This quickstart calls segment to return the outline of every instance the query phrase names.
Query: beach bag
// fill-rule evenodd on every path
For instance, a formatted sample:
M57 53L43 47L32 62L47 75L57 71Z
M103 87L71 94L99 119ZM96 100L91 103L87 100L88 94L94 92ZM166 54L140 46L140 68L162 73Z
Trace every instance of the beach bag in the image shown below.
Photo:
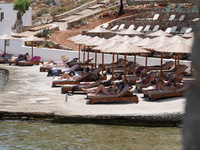
M56 76L60 76L61 74L61 70L59 69L52 69L52 74Z

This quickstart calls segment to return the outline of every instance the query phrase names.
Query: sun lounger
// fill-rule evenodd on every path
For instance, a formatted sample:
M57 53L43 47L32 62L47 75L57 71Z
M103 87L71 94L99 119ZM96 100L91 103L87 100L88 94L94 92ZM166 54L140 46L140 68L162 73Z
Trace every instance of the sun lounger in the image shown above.
M135 24L134 26L133 24L129 26L128 29L134 29L135 28Z
M102 83L103 82L99 80L95 82L82 82L79 84L70 84L61 86L61 93L63 94L71 92L72 93L85 93L86 95L87 91L83 90L83 88L86 89L96 87Z
M116 67L114 67L114 72L124 72L124 63L123 65ZM128 66L129 67L135 63L131 61L129 61L126 63L126 67L128 70ZM107 67L106 70L107 73L111 73L113 68L111 67Z
M80 66L91 66L93 68L94 67L94 63L91 63L91 61L95 58L90 58L88 59L84 62L79 62L75 63L78 64Z
M145 33L151 32L150 31L150 29L151 25L146 25L143 31Z
M180 12L182 7L181 5L177 5L177 7L175 9L176 12Z
M172 10L173 6L171 5L169 5L164 9L168 12L170 12Z
M169 27L165 30L165 32L170 33L172 29L173 28Z
M183 65L182 64L178 66L180 67L177 69L175 68L177 67L170 68L172 69L165 71L167 70L163 71L161 71L165 74L169 73L172 74L183 74L186 70L188 67L189 66Z
M114 64L114 67L118 67L123 65L124 61L124 59L123 58L119 58ZM112 63L108 64L103 64L105 68L107 68L112 67ZM101 67L103 65L98 65Z
M198 12L198 6L196 5L190 10L193 12Z
M39 60L42 58L39 56L35 56L29 61L18 61L17 64L19 66L26 66L39 65L41 62L43 65L44 62Z
M168 61L166 62L162 65L162 69L165 70L167 70L171 68L174 64L174 62L172 61ZM161 66L160 65L156 65L154 66L147 66L149 70L160 70L161 68Z
M179 33L180 34L184 34L187 28L188 27L182 27Z
M96 102L109 102L107 101L111 102L110 101L114 102L127 101L132 101L136 103L138 103L138 99L137 95L133 95L130 91L129 89L129 85L126 85L118 94L114 95L106 95L101 93L96 95L94 94L88 93L87 97L90 101L91 104L94 104Z
M152 31L153 32L155 32L159 30L160 26L161 25L155 25Z
M11 54L5 54L5 56L4 57L0 57L0 63L5 63L9 62L9 58L10 60L13 55Z
M177 33L176 28L177 30L178 26L173 26L171 29L170 34L176 34Z
M169 21L174 21L176 16L176 15L173 14L173 16L172 14L168 20Z
M183 21L185 19L186 15L181 15L178 20L179 21Z
M98 79L91 76L93 76L98 77L94 75L96 75L103 69L99 67L100 68L97 68L91 72L89 72L85 74L84 74L76 79L77 80L71 80L61 79L63 80L54 79L52 82L52 87L55 87L67 84L80 84L80 82L85 82L89 81L89 82Z
M185 34L191 33L193 29L192 27L188 27L185 32Z
M125 24L121 24L117 30L121 30L125 29L124 26L125 28Z
M144 27L143 26L139 26L136 30L136 31L141 32Z
M113 31L118 30L116 29L120 26L119 25L115 25L114 27L109 30Z
M158 99L165 98L176 97L183 96L187 90L190 86L190 84L183 84L183 85L181 88L177 88L179 89L172 91L174 90L170 90L158 91L157 90L147 91L147 96L150 98L148 99L153 101Z

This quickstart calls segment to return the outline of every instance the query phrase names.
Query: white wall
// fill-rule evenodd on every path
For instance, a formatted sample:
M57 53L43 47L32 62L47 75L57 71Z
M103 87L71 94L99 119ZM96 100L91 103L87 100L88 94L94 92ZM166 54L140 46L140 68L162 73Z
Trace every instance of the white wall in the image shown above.
M0 35L6 34L11 35L12 33L12 27L14 26L16 19L17 15L17 11L14 11L13 8L13 4L0 4L0 13L3 12L4 12L4 18L0 24ZM26 12L23 16L23 24L24 26L31 25L32 25L32 8L29 8L28 12L27 10Z
M47 61L46 62L52 59L55 60L61 60L61 56L65 54L68 58L68 60L75 58L73 57L78 57L78 51L74 51L57 49L39 48L35 47L33 48L34 52L34 56L41 56L43 61ZM19 54L24 54L28 52L31 55L32 48L30 47L24 46L24 42L22 42L19 40L10 40L10 46L7 46L6 48L6 52L9 53L10 53L16 56ZM160 65L161 61L161 59L160 58L156 58L148 57L147 63L149 66L154 65ZM104 54L104 63L111 63L112 61L112 55L108 54ZM145 65L146 58L144 57L137 56L136 59L137 62L142 65ZM191 62L189 61L184 60L180 60L180 64L184 64L189 66L187 70L188 72L191 68ZM102 55L100 54L98 54L97 61L98 65L102 63ZM4 40L0 40L0 51L4 51ZM127 59L131 61L134 61L134 56L128 56ZM88 53L90 54L89 57L91 57L95 58L95 53ZM81 52L81 61L83 61L83 52ZM85 59L87 59L88 55L86 51L85 55ZM163 59L163 62L168 61L170 60L168 59ZM119 59L121 57L123 58L124 56L123 55L119 55ZM117 58L117 57L115 54L115 62ZM169 59L173 61L175 60L173 59ZM95 61L93 60L92 62L94 63Z

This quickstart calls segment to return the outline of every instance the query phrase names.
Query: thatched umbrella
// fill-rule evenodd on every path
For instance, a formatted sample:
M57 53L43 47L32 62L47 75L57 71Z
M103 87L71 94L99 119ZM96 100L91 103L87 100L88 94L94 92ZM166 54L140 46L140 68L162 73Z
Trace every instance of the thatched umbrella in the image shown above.
M110 33L111 31L105 29L100 27L99 25L98 27L97 27L93 29L88 31L88 33Z
M116 47L117 46L114 46L100 51L107 53L118 54L124 54L124 67L125 65L124 70L124 82L126 82L126 55L129 54L144 53L148 53L148 51L133 44L128 42L124 42L120 44ZM114 58L113 56L113 60L112 67L113 67L112 72L112 80L114 76Z
M154 51L158 51L162 53L165 52L169 52L178 54L178 69L179 67L180 54L183 53L191 53L191 46L188 46L187 44L180 42L176 42L178 43L170 43L170 44L166 46L166 45L162 47L154 49L156 50ZM178 79L178 75L177 73L177 77Z
M123 35L143 35L144 33L136 31L137 30L130 29L126 29L119 32L115 32L118 34Z
M146 36L152 37L163 36L172 36L172 34L170 34L162 30L158 30L158 31L151 33L147 34Z
M4 53L6 53L6 44L7 40L18 39L16 38L15 38L9 35L5 34L1 36L0 35L0 40L4 40Z
M30 36L26 38L21 40L22 41L27 42L31 42L32 44L32 58L34 56L33 53L33 42L38 41L45 41L45 40L32 35L33 36Z

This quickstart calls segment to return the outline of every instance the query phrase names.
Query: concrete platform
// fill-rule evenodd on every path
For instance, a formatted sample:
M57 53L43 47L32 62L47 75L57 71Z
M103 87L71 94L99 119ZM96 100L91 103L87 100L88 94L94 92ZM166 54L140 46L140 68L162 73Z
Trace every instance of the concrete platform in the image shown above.
M139 104L133 103L109 103L89 104L87 98L86 100L86 95L77 94L72 96L67 96L67 102L66 99L66 95L61 93L61 87L53 88L51 86L53 78L51 77L47 77L47 72L39 72L40 65L34 66L9 66L9 64L0 64L0 68L4 68L9 70L9 79L7 84L4 89L0 91L0 119L10 119L14 118L23 119L41 119L54 121L58 122L79 123L94 123L113 124L136 125L159 126L177 126L181 124L182 118L183 113L184 115L184 110L186 99L182 97L166 99L155 101L149 101L143 97L143 93L138 93L133 88L133 93L138 95L139 100Z

